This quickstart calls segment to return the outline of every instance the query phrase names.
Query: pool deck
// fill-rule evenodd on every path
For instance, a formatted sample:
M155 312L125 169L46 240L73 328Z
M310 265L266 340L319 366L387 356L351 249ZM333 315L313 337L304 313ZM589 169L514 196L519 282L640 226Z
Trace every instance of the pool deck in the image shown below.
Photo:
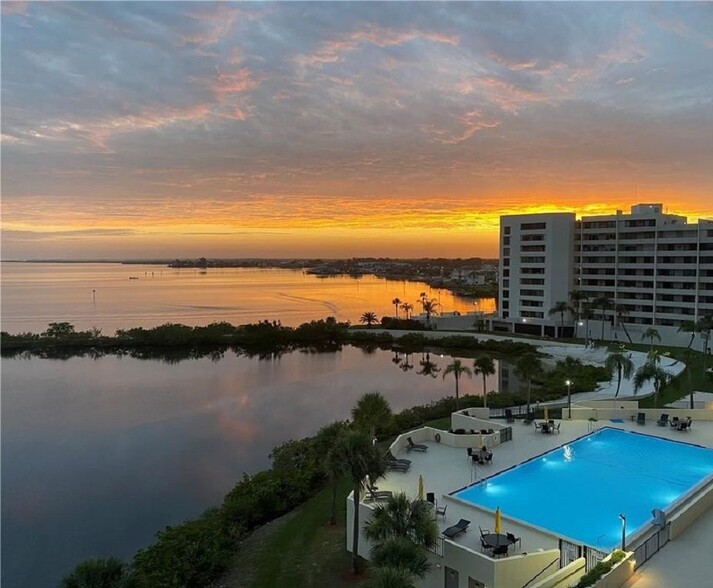
M459 535L454 542L476 551L480 552L480 537L478 527L493 530L494 518L492 513L444 496L471 484L476 479L493 475L591 432L589 421L570 420L561 421L561 433L548 435L536 431L532 425L525 425L519 422L513 423L513 441L492 448L493 460L492 465L472 467L465 450L427 442L428 452L401 452L395 457L411 459L412 464L408 473L390 472L377 483L379 489L405 493L413 499L417 495L419 475L423 475L425 492L434 492L439 506L448 505L446 518L437 517L440 532L464 518L471 521L468 531ZM659 427L653 420L642 426L629 421L618 423L599 420L597 429L605 426L652 435L667 439L687 442L713 448L713 422L694 422L691 431L682 432L666 427ZM510 550L510 555L542 549L558 548L558 540L547 533L543 533L508 519L507 510L502 511L502 532L511 532L522 539L520 546ZM669 550L678 549L677 543L682 543L688 532L673 541L651 560L648 565L655 564L660 555ZM706 539L707 545L713 544L713 512L708 512L705 518L710 519L711 523ZM646 567L642 567L637 576L646 576ZM654 584L643 584L635 588L643 588ZM708 569L708 579L713 569ZM704 585L695 583L687 585Z

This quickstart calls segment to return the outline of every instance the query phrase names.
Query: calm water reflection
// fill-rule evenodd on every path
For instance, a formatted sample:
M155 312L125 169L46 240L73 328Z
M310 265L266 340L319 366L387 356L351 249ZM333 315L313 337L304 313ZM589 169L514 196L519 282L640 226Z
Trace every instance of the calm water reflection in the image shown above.
M103 329L104 334L113 335L116 328L149 327L168 322L178 322L189 325L204 325L218 320L239 324L264 320L280 320L283 324L294 326L307 321L333 316L356 323L364 312L373 311L380 317L394 314L392 300L397 297L414 305L417 313L419 294L425 291L432 298L439 299L444 312L494 311L495 299L472 300L456 297L446 290L432 290L425 283L387 281L370 275L357 279L346 276L319 278L298 271L265 269L210 269L203 273L192 269L176 270L161 266L106 264L88 264L2 263L2 330L14 333L25 331L42 332L49 322L68 321L83 331L94 326Z
M380 350L370 355L357 348L348 347L337 353L320 354L290 353L272 361L237 357L231 352L216 363L206 359L184 361L174 364L125 358L47 360L2 359L2 457L3 587L28 588L52 586L77 562L88 557L112 555L127 557L148 542L157 530L193 516L218 503L243 472L252 473L269 466L268 453L277 443L315 433L323 424L348 417L355 400L366 391L381 390L397 410L453 394L452 378L418 376L420 353L408 357ZM461 381L462 394L482 392L482 378ZM431 360L443 368L451 359L431 353ZM498 375L489 378L488 389L497 389Z

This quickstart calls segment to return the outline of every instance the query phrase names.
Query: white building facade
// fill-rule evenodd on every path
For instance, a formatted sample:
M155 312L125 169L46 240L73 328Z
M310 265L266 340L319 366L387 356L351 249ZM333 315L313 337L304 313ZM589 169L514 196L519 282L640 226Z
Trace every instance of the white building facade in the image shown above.
M577 221L574 214L538 214L501 217L500 237L501 279L499 305L500 324L507 323L515 331L554 336L561 318L559 314L550 315L549 311L557 302L570 300L570 291L579 290L587 296L589 302L604 298L610 300L610 310L594 309L594 320L586 321L590 332L579 331L579 336L600 337L602 332L605 339L640 342L642 332L652 326L658 330L664 344L689 345L691 334L679 331L685 323L713 316L713 221L705 220L689 224L684 216L665 213L661 204L640 204L632 207L630 215L619 211L614 215L586 216ZM574 327L572 313L568 313L566 334L572 334ZM701 348L702 340L697 337L693 347Z

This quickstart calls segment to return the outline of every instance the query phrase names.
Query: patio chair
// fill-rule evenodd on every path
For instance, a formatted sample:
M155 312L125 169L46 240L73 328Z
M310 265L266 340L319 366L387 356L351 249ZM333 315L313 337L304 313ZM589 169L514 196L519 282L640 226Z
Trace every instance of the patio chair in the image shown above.
M489 529L483 530L479 525L479 529L480 533L482 539L483 538L487 535L491 533Z
M503 557L507 557L508 555L508 547L510 547L506 544L507 545L497 546L499 547L494 547L492 551L493 558Z
M663 426L665 427L668 423L669 415L665 413L663 413L659 419L656 424L659 426Z
M534 411L529 411L531 412L528 412L524 420L523 419L523 423L527 425L531 424L535 420L535 416Z
M679 417L677 416L673 416L669 422L669 423L672 428L677 428L677 427L679 423Z
M506 421L509 423L513 423L515 420L511 409L506 409L505 411Z
M556 424L558 425L550 425L550 432L559 434L560 433L560 429L561 423Z
M636 422L641 425L645 425L646 421L646 418L645 413L641 412L639 412L637 416Z
M436 504L435 493L433 492L427 492L426 495L426 501L430 503L435 505Z
M441 516L445 519L446 515L447 508L447 504L441 507L436 506L436 517Z
M689 423L686 421L680 421L680 422L677 428L678 431L684 431L689 430Z
M461 519L457 524L447 528L443 531L443 535L449 539L453 539L461 533L465 532L469 525L471 521L465 519Z
M514 545L522 542L520 537L516 537L514 534L510 533L506 533L506 535L510 543L510 544Z
M488 447L484 446L483 446L480 451L480 456L481 464L491 464L492 462L493 455L491 451L486 448Z
M467 448L467 459L470 461L472 459L473 455L473 449L471 448Z
M415 444L411 437L408 437L407 440L408 443L407 447L407 451L411 451L414 450L418 451L425 452L428 450L428 446L421 444Z

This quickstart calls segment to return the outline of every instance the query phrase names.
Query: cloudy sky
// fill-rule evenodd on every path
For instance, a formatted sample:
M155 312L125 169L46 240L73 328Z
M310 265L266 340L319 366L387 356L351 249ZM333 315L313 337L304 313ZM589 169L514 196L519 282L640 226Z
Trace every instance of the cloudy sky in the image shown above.
M666 202L670 210L696 218L713 214L713 3L356 3L2 2L2 258L98 258L205 256L495 256L498 215L517 211L572 210L587 213L609 212L642 201Z

